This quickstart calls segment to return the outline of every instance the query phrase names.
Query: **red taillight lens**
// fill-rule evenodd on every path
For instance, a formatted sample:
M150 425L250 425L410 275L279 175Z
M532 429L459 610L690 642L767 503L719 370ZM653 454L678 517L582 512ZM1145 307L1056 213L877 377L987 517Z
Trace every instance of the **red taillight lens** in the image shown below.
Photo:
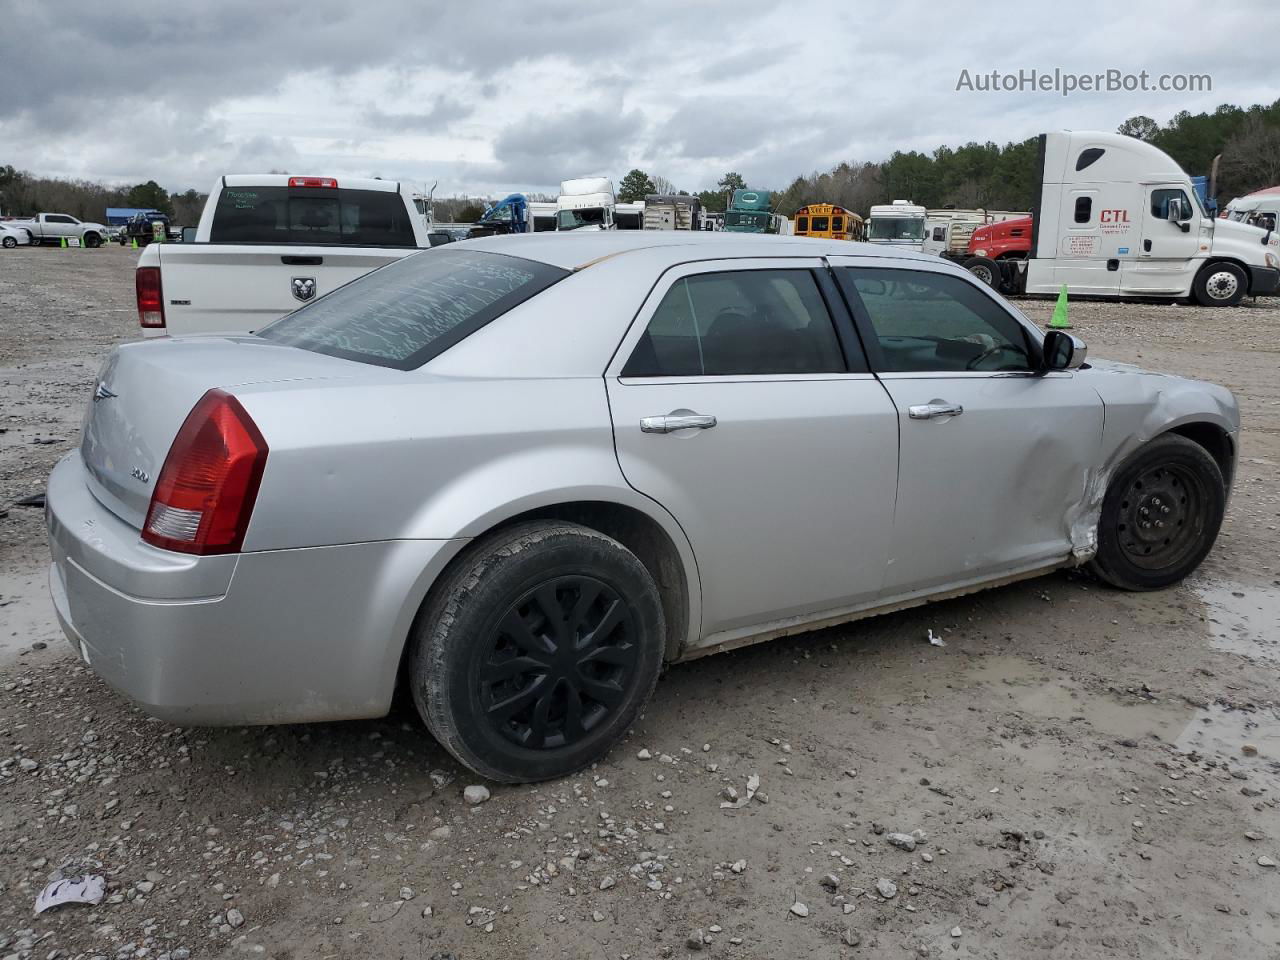
M337 188L338 184L335 178L319 177L291 177L288 182L288 187L307 187L330 188Z
M156 547L199 555L230 553L241 550L268 455L268 445L239 401L219 389L208 390L185 420L171 446L153 493L141 539Z
M162 328L166 327L160 272L160 267L141 267L136 270L135 279L137 306L140 324L143 328Z

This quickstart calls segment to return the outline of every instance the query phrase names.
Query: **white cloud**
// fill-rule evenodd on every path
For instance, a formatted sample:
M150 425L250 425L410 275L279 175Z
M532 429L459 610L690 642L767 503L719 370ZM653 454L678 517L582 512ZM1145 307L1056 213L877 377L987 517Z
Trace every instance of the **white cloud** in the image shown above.
M205 187L220 173L274 168L332 175L371 175L428 183L439 179L441 194L549 190L562 178L600 172L618 177L638 165L691 190L709 186L727 169L739 169L754 185L782 186L794 176L846 160L879 160L892 152L976 141L1008 142L1060 127L1110 129L1137 112L1165 121L1177 110L1211 110L1221 103L1273 102L1278 95L1273 48L1255 38L1280 35L1280 6L1272 0L1249 0L1213 10L1213 31L1198 29L1206 10L1191 0L1127 7L1091 0L1060 6L1023 5L998 21L925 2L700 3L660 0L618 8L569 0L527 0L429 6L414 3L296 0L270 5L241 0L191 6L117 0L107 7L83 2L8 5L0 38L0 62L10 66L0 89L0 161L44 174L132 182L154 178L171 188ZM1083 94L956 92L959 71L1069 70L1212 74L1212 92Z

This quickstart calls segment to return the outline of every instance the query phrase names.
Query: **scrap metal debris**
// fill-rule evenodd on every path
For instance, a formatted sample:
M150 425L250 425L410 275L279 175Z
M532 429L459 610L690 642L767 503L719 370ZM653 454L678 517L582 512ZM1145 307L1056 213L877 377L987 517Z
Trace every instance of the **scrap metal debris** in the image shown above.
M945 647L946 643L941 636L935 636L931 628L929 629L927 639L932 646L939 647Z
M49 909L71 903L98 905L104 898L106 887L105 877L99 875L83 875L56 880L47 885L36 898L34 912L38 915Z

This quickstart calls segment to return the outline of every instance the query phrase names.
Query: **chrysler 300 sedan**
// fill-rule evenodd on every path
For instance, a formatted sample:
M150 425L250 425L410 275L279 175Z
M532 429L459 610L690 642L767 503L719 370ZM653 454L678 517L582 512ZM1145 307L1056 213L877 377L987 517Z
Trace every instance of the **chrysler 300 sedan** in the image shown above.
M52 471L47 497L55 609L76 652L107 682L157 716L181 724L283 723L383 716L398 684L407 685L428 728L462 763L493 780L528 781L564 775L597 759L630 727L667 663L1085 564L1116 588L1143 590L1172 585L1202 562L1220 527L1236 458L1238 411L1225 388L1086 359L1084 344L1060 330L1045 334L966 272L942 260L841 241L677 233L604 233L502 237L439 247L377 270L251 335L165 340L120 346L96 380L80 446Z

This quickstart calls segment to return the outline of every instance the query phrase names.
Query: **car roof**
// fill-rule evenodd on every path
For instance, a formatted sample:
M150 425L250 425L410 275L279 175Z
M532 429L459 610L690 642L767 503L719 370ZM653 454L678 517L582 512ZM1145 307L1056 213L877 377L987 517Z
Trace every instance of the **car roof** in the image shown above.
M505 235L462 241L465 248L521 257L569 270L578 270L594 262L644 250L669 251L671 264L697 259L726 259L750 257L843 256L861 256L926 261L933 264L939 263L939 257L882 245L816 238L709 231L610 230L598 231L545 232L528 235Z

